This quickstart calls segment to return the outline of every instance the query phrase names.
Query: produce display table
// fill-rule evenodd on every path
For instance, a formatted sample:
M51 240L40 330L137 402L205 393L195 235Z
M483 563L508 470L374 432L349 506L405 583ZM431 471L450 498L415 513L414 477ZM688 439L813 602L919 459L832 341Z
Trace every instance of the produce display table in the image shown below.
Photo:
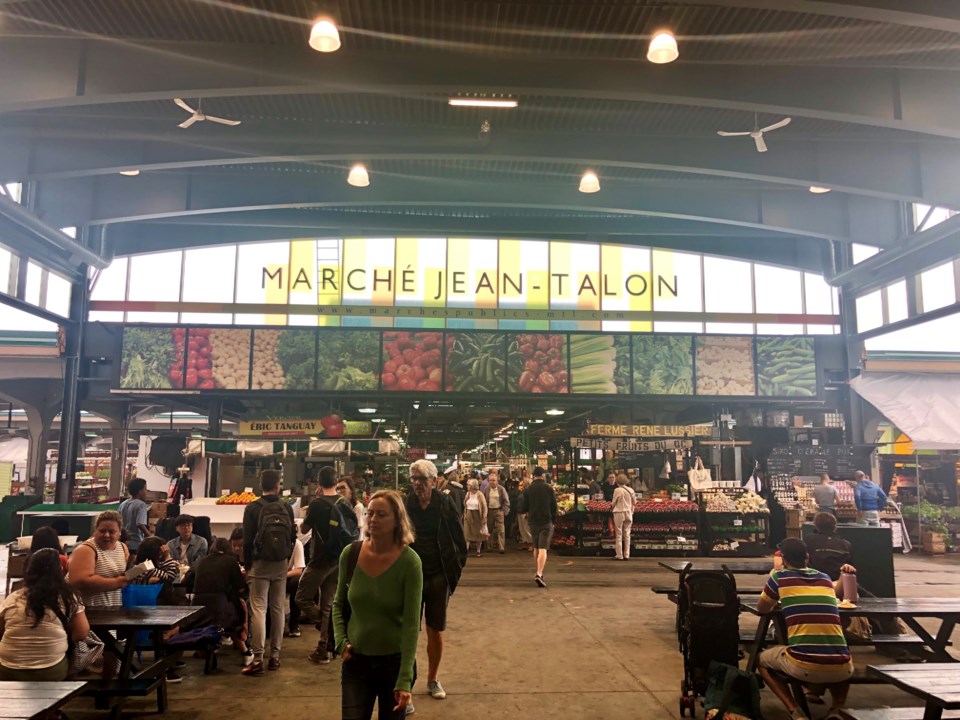
M46 717L49 712L60 707L84 689L86 682L44 682L2 681L0 685L0 720L29 720Z
M876 666L870 665L867 669L868 675L879 678L900 688L926 702L922 720L941 720L944 710L960 709L960 666L953 663L936 663L934 664L905 664Z
M195 498L182 505L181 512L197 517L208 517L210 520L211 534L217 537L229 537L231 532L234 528L241 527L246 504L217 504L217 498ZM295 518L299 517L300 503L299 497L292 503Z

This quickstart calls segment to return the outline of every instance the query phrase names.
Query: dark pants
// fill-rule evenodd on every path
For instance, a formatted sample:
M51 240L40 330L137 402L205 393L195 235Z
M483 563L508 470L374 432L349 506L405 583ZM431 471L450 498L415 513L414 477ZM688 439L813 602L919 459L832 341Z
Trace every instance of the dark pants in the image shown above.
M378 720L402 720L405 712L392 710L396 704L394 693L401 663L401 655L369 656L353 653L351 659L343 662L341 675L342 693L342 720L370 720L376 700L379 707Z

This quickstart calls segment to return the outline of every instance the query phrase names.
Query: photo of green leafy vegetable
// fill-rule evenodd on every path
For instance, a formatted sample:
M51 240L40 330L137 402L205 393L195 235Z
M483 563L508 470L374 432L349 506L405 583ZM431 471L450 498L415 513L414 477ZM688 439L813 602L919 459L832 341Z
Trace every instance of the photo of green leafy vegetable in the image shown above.
M380 332L375 330L336 330L320 329L319 334L319 347L317 355L317 390L342 390L365 391L378 389L378 368L380 352Z
M573 393L612 394L629 393L629 342L625 354L617 344L618 337L607 334L571 334L569 338L570 356L571 389ZM626 367L626 376L622 371L622 366Z
M616 350L616 370L614 376L614 381L617 387L617 394L630 394L632 385L631 370L631 340L629 335L616 335L614 338L614 346Z
M504 392L506 381L506 351L507 335L503 333L454 333L446 337L452 338L446 357L446 385L452 388L452 392ZM514 362L520 363L519 352Z
M814 339L807 337L770 337L756 337L757 369L757 382L759 394L763 396L804 397L815 397L817 393L817 384Z
M316 354L315 342L316 338L316 331L309 329L286 329L279 332L276 342L275 353L277 361L283 373L283 387L287 390L312 390L314 386L314 378ZM254 364L256 369L258 351L260 347L259 343L255 341L254 348ZM254 338L258 338L263 331L258 330Z
M632 337L633 355L633 394L668 395L693 395L693 350L692 337L685 335L636 335Z
M176 355L171 328L167 327L155 328L127 327L123 333L120 381L120 388L151 389L169 389L173 387L170 376L177 371L173 367ZM183 372L180 367L178 388L182 387Z

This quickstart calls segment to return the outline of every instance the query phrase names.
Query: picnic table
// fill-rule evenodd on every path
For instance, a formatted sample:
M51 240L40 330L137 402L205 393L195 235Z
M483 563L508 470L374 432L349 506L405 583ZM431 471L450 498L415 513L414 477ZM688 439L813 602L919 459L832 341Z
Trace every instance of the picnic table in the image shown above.
M98 708L106 710L112 699L116 701L112 708L112 716L118 719L121 704L127 697L148 695L156 689L158 712L165 712L167 705L166 671L174 661L172 655L164 657L162 649L164 631L186 624L200 616L203 610L203 606L157 606L153 607L91 607L86 609L86 615L92 629L105 644L105 649L121 659L121 664L117 679L113 681L92 682L87 692L96 698ZM136 636L139 631L150 631L154 657L152 663L135 667Z
M692 570L700 570L721 571L725 566L733 575L743 574L766 575L773 569L773 560L731 560L727 561L714 559L709 560L697 558L687 560L666 560L658 562L660 566L678 574L682 572L688 565L692 565Z
M57 709L79 693L85 686L86 682L38 682L16 681L0 681L0 720L30 720L44 716L48 711Z
M922 699L926 703L922 716L923 720L941 720L944 710L960 709L960 665L953 663L934 663L932 664L905 664L874 666L870 665L867 669L868 674L890 683Z

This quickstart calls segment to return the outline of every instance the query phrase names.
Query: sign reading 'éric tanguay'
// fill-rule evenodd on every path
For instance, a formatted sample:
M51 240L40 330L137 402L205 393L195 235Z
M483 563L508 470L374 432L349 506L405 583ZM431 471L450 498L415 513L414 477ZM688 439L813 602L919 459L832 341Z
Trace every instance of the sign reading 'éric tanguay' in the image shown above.
M284 418L286 419L266 419L243 421L239 423L239 434L243 436L280 437L323 436L327 433L321 419ZM343 423L344 429L343 435L356 436L369 436L372 431L372 424L367 421L347 421Z
M623 437L640 438L663 437L708 437L712 434L713 426L708 424L688 425L649 425L627 424L600 424L592 423L587 426L585 435L597 437Z

